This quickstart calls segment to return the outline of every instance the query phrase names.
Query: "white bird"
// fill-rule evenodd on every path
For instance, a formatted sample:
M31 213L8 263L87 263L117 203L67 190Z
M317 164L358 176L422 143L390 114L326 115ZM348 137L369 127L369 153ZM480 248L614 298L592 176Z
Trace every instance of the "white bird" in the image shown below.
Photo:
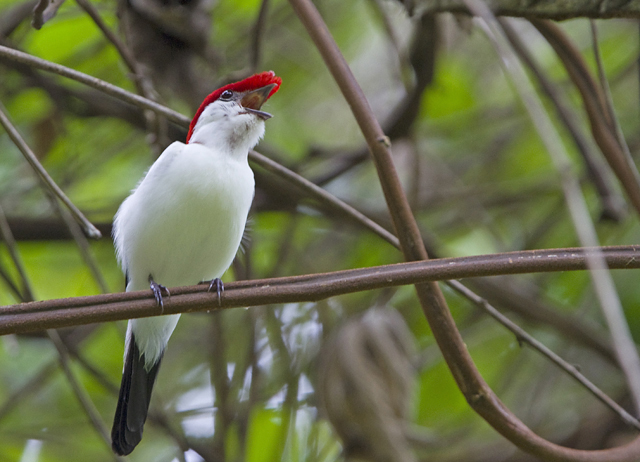
M207 280L213 280L209 288L218 291L218 301L223 287L220 278L233 261L241 241L254 193L254 177L248 163L248 153L264 135L264 121L272 116L260 110L263 103L280 88L281 80L271 70L225 86L211 93L203 102L191 122L186 143L174 142L161 154L129 197L123 202L115 216L113 233L117 257L126 277L126 291L151 289L161 309L164 295L168 294L166 287L192 285ZM123 376L112 431L112 449L119 455L129 454L141 440L153 386L166 345L181 315L170 315L130 320L127 327Z

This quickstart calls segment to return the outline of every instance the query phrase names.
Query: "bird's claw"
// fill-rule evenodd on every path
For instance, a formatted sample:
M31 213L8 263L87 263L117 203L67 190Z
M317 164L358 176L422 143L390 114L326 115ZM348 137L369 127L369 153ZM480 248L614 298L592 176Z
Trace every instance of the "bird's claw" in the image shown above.
M220 278L216 278L211 281L207 292L211 292L214 287L215 289L217 294L218 300L218 305L221 306L221 295L223 291L224 293L224 284Z
M153 279L150 274L149 279L150 287L152 291L155 298L157 304L160 308L162 315L164 310L163 297L163 292L168 296L170 296L170 293L167 287L157 283Z

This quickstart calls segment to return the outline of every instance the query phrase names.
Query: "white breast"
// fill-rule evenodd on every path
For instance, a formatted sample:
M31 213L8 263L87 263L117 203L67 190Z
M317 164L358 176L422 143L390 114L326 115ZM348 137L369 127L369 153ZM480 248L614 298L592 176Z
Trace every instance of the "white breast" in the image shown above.
M239 158L207 148L199 144L173 143L159 158L133 193L121 206L114 221L114 235L119 258L129 278L128 291L148 289L148 278L151 274L156 282L168 287L193 284L221 276L231 264L240 244L254 192L254 178L245 156Z

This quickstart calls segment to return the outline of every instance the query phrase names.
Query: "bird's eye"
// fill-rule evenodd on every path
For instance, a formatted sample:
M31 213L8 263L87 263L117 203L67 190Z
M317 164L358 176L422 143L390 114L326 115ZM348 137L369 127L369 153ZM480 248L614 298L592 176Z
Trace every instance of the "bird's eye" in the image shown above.
M234 92L230 90L226 90L221 94L220 99L226 101L230 100L233 96Z

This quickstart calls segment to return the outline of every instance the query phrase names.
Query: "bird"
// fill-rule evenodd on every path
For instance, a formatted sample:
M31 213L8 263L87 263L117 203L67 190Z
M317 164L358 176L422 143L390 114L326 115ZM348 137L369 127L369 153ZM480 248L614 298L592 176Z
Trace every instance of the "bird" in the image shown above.
M248 163L248 153L264 135L265 123L272 115L261 110L263 103L279 90L282 80L271 70L219 88L205 98L191 121L185 144L177 141L169 145L153 164L129 196L123 201L114 218L113 236L117 259L125 275L126 291L151 290L162 314L165 297L171 296L167 287L191 285L210 280L209 291L216 291L219 303L224 286L219 279L231 264L240 246L255 190L254 175ZM112 430L112 450L119 455L130 454L141 440L150 402L152 390L167 343L179 320L179 314L129 320L126 333L123 375Z

